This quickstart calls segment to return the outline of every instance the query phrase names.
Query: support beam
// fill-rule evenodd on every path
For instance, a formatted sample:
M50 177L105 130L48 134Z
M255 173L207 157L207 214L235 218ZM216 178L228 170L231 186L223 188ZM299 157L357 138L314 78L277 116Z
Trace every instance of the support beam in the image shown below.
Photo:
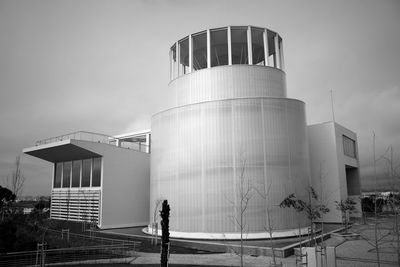
M192 45L193 47L192 40L192 35L189 35L188 43L189 60L188 65L189 63L188 69L188 73L191 73L193 68L193 52Z
M263 35L264 51L265 62L265 66L270 66L269 63L269 53L268 38L268 34L267 29L264 29Z
M181 69L180 62L180 51L179 42L176 42L176 55L177 65L176 63L177 67L176 69L177 73L176 78L180 76L180 67Z
M251 28L252 27L248 26L247 31L247 41L248 57L248 63L249 65L253 65L252 47L252 41Z
M207 33L207 68L211 68L211 40L210 31L208 28Z
M284 72L285 70L284 58L283 47L283 41L280 42L280 47L279 52L280 50L281 64L281 68Z
M275 54L275 65L276 63L275 67L277 68L280 68L280 60L279 43L278 41L279 39L277 32L274 37Z
M232 27L228 26L227 30L227 34L228 50L228 65L232 65L232 51L231 34L231 28Z

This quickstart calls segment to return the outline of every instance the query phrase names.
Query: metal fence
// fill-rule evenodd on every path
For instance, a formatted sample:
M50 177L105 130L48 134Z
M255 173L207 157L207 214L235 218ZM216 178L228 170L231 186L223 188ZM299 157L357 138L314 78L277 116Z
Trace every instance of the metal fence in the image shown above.
M47 264L60 263L73 263L89 261L96 261L96 262L109 260L119 258L130 258L135 256L136 249L135 244L129 244L128 243L121 245L106 245L94 246L76 247L57 249L38 249L37 251L17 252L4 254L0 256L0 267L35 266L43 266Z
M108 238L96 236L97 232L93 230L88 230L89 235L70 233L68 228L60 231L51 229L46 229L46 239L51 238L61 238L64 242L65 248L47 249L45 243L39 244L36 251L16 252L0 254L0 267L11 266L43 266L47 264L54 263L82 262L87 261L103 261L135 257L135 253L141 245L141 242L130 240Z

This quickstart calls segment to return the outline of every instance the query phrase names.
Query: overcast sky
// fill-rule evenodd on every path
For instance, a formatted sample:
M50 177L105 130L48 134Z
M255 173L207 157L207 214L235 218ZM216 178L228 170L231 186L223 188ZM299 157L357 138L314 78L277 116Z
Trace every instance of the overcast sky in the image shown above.
M333 90L336 121L358 134L362 181L362 186L366 188L371 185L372 157L372 131L377 135L377 154L382 154L387 146L393 145L396 158L400 153L400 1L247 1L177 1L8 1L0 0L0 178L4 178L12 172L15 158L24 148L33 146L37 140L81 130L98 132L112 135L150 127L150 115L162 110L169 80L169 47L177 40L189 34L209 28L231 25L252 25L266 27L279 33L283 37L288 91L288 97L303 100L306 104L308 125L332 120L329 90ZM26 179L24 195L50 195L52 164L23 154L22 165ZM381 174L384 167L383 161L378 163ZM388 180L381 179L381 184Z

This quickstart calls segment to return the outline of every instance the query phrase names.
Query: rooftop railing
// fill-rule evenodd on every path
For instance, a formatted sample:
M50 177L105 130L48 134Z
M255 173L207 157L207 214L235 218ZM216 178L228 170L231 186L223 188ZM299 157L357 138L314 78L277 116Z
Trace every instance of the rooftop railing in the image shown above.
M128 149L132 149L137 151L149 153L149 146L141 143L134 142L124 141L108 135L103 134L84 131L78 131L76 132L70 133L58 136L40 140L35 143L36 146L53 143L71 139L78 140L87 141L106 144L120 147Z

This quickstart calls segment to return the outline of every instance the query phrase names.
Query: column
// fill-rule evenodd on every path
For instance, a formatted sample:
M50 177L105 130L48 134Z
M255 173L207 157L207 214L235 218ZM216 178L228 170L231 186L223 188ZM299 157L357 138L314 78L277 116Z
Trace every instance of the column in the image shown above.
M207 68L211 68L211 49L210 44L211 46L211 40L210 31L208 28L207 33Z
M249 65L253 65L252 48L252 43L251 28L252 27L248 26L247 31L247 40L248 56L248 63Z
M176 69L177 73L176 71L176 76L175 78L179 77L180 73L180 53L179 44L180 43L176 42L176 65L177 65Z
M269 63L269 53L268 38L268 34L267 29L264 29L263 35L264 51L265 62L265 66L270 66Z
M280 44L280 48L279 51L280 51L281 67L282 70L285 70L284 58L283 47L283 43L281 40Z
M227 30L227 34L228 50L228 65L232 65L232 51L231 34L231 28L232 27L228 26Z
M189 56L189 60L188 73L191 73L192 72L193 62L193 57L192 40L192 35L189 35L188 43L189 49L188 47Z
M278 68L282 67L280 65L280 58L279 53L280 55L279 48L279 41L278 43L279 39L278 34L276 33L274 38L275 54L275 65L276 63L275 67Z

